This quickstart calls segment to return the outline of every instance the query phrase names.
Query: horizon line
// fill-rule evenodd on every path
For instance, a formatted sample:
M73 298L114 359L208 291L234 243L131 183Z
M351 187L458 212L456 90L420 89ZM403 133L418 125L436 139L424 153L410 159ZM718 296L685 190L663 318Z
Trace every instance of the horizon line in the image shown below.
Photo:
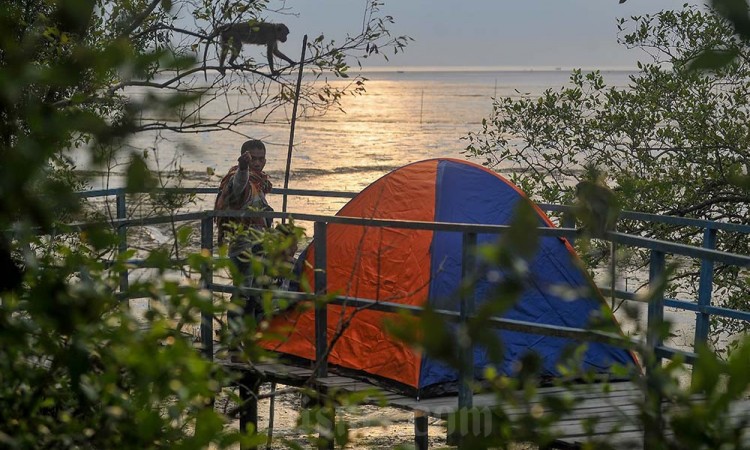
M573 70L578 69L585 71L620 72L631 72L638 71L637 67L629 66L605 66L601 67L591 66L583 66L579 67L573 66L474 66L458 65L434 66L436 65L424 66L415 65L413 66L364 66L360 67L352 66L349 70L353 72L430 72L565 72L569 73Z

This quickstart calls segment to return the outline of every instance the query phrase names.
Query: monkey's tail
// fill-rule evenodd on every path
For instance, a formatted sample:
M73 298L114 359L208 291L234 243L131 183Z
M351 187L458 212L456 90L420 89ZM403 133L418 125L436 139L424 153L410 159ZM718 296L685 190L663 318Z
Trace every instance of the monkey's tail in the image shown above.
M210 38L206 40L204 51L203 60L203 62L204 78L207 83L207 71L206 67L207 65L207 61L206 61L208 49L211 41Z
M207 36L205 45L204 49L203 62L204 78L207 82L207 69L206 71L207 63L207 55L210 44L215 40L216 36L218 36L222 28L220 28Z

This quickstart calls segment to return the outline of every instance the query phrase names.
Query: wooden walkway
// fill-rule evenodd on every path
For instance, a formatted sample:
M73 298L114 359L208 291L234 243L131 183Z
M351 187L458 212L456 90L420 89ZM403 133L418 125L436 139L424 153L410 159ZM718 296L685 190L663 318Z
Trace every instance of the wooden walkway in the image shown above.
M643 392L631 382L613 382L606 384L575 385L571 387L541 387L529 402L519 402L517 406L504 404L503 409L511 418L533 411L544 414L544 401L550 397L575 396L576 402L574 408L549 430L558 438L549 448L578 448L585 443L605 442L610 446L625 449L644 449L644 430L638 415L640 410L639 403L643 401ZM420 450L428 448L428 417L448 419L459 409L457 396L451 396L420 399L391 392L367 382L343 376L331 375L314 381L310 386L323 392L337 391L351 393L370 391L377 388L383 392L382 396L374 397L365 403L380 405L384 402L389 406L414 412L415 436L415 447ZM247 422L257 423L257 402L253 395L261 382L275 382L292 386L300 386L311 379L313 369L283 364L268 364L258 365L253 368L242 364L225 363L226 367L245 373L242 384L250 389L241 389L241 395L247 402L248 408L240 417L242 428ZM473 395L473 405L480 413L471 419L453 416L453 421L464 421L460 424L447 423L448 431L462 429L477 436L483 433L492 417L491 408L498 405L498 398L491 393ZM750 420L750 399L735 403L732 410L732 419L738 422ZM750 446L750 431L745 430L743 438ZM670 404L664 401L662 410L668 415Z

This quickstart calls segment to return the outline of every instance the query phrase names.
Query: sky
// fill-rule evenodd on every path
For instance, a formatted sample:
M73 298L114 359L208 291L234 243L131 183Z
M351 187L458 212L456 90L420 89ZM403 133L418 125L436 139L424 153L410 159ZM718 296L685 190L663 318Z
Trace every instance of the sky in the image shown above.
M665 9L680 9L684 3L703 5L700 0L627 0L623 5L614 0L384 0L381 13L393 16L396 22L389 27L393 35L409 35L414 39L403 54L389 56L390 62L377 58L367 61L367 66L444 66L634 68L636 60L645 58L638 50L629 50L617 43L617 18L652 13ZM286 7L297 16L268 13L267 20L286 23L291 31L288 42L280 45L282 52L298 60L302 38L305 33L311 38L320 34L339 40L348 33L356 34L361 27L365 0L285 0Z

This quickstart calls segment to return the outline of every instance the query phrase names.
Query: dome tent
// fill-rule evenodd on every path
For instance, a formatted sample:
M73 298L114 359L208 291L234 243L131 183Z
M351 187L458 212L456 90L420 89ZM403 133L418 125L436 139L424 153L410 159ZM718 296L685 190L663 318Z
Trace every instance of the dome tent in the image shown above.
M330 224L327 230L327 271L328 293L419 306L431 305L437 309L459 311L459 300L456 294L461 279L462 233ZM478 224L510 224L516 204L525 195L508 180L481 166L460 160L440 158L413 163L393 171L368 186L338 212L339 216ZM458 374L453 368L419 353L391 336L384 329L382 320L394 314L365 309L352 316L353 307L328 305L328 337L329 343L342 317L353 317L330 353L328 363L346 369L347 373L375 379L413 394L422 396L454 389ZM582 271L572 248L564 238L540 237L538 249L529 266L533 278L513 308L504 314L506 318L543 324L583 328L605 304L590 278ZM564 349L574 343L569 339L497 330L504 349L504 359L500 364L491 362L484 348L474 347L474 373L480 377L487 365L493 365L498 373L513 376L515 363L530 350L536 352L542 359L542 377L559 377L556 365ZM290 310L273 319L272 329L283 330L287 338L282 341L264 341L262 345L279 353L309 360L315 359L314 336L314 311ZM583 368L599 373L609 373L613 364L634 364L634 358L628 351L604 344L590 343L582 361ZM488 297L496 281L483 277L474 285L477 309ZM586 298L562 299L559 291L548 287L561 286L588 293ZM311 266L314 260L315 242L311 242L301 258ZM540 208L535 208L541 228L554 226ZM497 235L478 234L477 244L496 242ZM312 283L312 270L305 274Z

